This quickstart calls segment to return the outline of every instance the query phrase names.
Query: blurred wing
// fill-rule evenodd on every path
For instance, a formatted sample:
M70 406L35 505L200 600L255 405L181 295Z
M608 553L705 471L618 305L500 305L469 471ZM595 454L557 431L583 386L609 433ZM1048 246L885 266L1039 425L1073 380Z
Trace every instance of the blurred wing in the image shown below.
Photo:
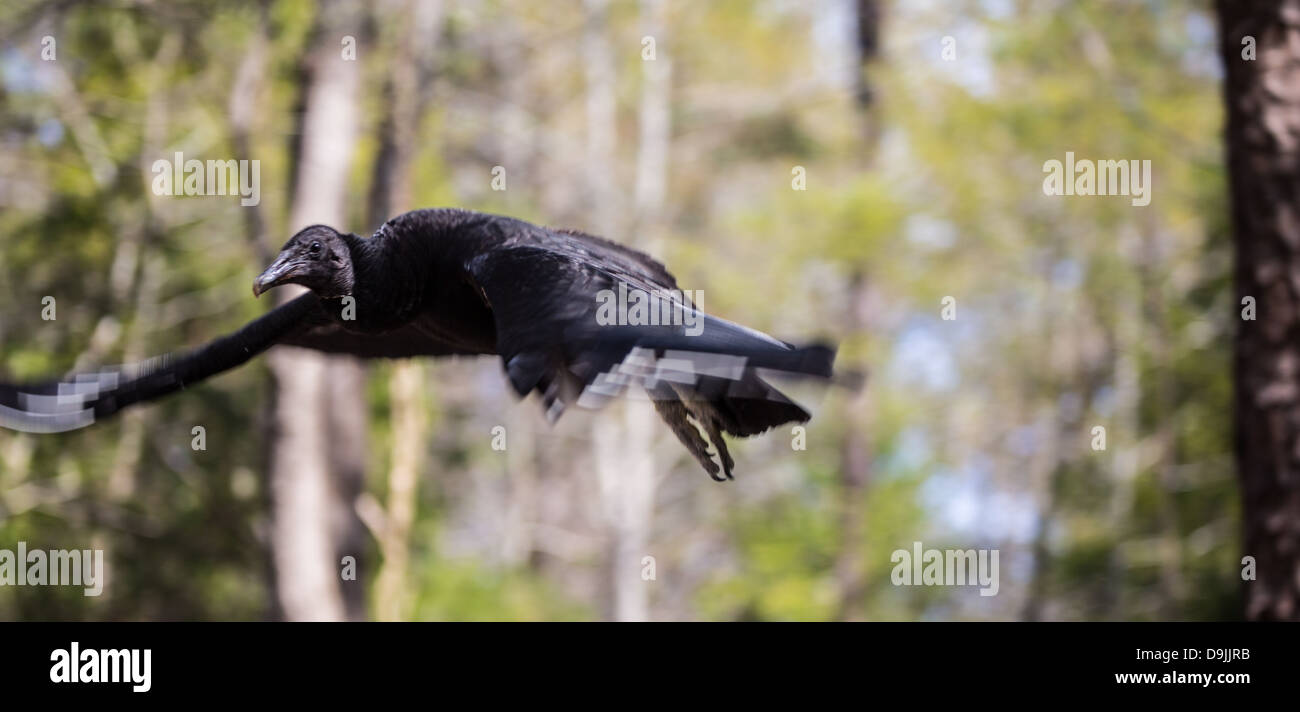
M724 398L739 388L747 398L763 398L767 390L756 385L752 369L765 368L828 377L834 352L824 347L797 348L754 330L702 313L676 290L676 282L663 266L643 255L583 234L549 232L546 239L511 245L480 255L470 263L470 276L492 309L497 329L497 345L511 383L520 396L536 389L541 395L549 417L556 418L570 402L596 408L634 382L644 386L651 397L676 400L688 395L711 399ZM599 314L603 300L639 291L653 302L666 323L633 325L625 319L611 321ZM736 431L752 431L755 427L737 423ZM674 384L670 390L658 387L661 381Z
M239 366L276 344L293 345L327 352L365 357L396 357L461 353L433 338L414 325L380 335L360 335L344 331L330 319L319 297L308 292L274 309L231 334L216 339L186 354L161 356L142 363L70 375L60 380L35 384L0 384L0 427L35 433L61 432L86 427L131 405L159 398Z

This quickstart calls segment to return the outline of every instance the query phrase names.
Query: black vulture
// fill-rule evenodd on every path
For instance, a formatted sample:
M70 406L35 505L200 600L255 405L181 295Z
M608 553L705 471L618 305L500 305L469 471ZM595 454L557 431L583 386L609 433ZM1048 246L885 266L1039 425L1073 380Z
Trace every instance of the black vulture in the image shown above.
M570 404L595 408L633 384L644 389L665 422L714 480L731 479L734 464L720 433L748 437L785 423L808 421L811 415L761 378L759 368L823 379L830 379L834 348L817 343L800 349L762 333L703 313L662 264L639 251L581 232L544 228L517 219L457 209L422 209L392 218L368 239L318 224L297 232L253 285L254 296L281 284L298 284L310 289L236 331L182 355L160 357L138 365L72 375L62 380L28 385L0 383L0 425L24 431L53 432L83 427L133 404L154 399L240 365L273 345L281 344L364 357L402 357L499 354L511 386L522 397L536 390L552 422Z

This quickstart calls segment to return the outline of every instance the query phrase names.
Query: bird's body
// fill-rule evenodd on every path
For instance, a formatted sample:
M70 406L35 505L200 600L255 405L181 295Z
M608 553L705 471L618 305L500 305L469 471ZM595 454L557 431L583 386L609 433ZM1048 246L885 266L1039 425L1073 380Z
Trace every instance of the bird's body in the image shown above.
M631 385L642 386L675 434L715 479L730 478L733 463L720 433L749 436L787 422L807 422L809 414L759 377L757 367L828 378L834 353L824 345L799 349L760 333L697 311L664 266L647 255L592 235L541 227L511 218L455 209L414 210L391 219L368 239L316 225L297 233L254 285L255 295L280 284L298 283L312 291L291 299L237 331L178 358L162 358L140 367L76 375L61 382L24 386L0 384L0 425L22 430L55 431L81 427L136 402L153 399L239 365L275 344L374 358L488 354L500 355L511 385L521 397L537 390L552 420L571 404L596 407ZM601 313L602 297L616 292L663 300L665 321L611 320ZM666 316L695 316L694 330L683 320Z

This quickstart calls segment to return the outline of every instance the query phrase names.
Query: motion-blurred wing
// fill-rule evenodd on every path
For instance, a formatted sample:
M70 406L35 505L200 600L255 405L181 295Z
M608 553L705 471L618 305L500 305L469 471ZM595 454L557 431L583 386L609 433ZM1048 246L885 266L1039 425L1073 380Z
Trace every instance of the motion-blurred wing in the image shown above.
M236 331L185 354L161 356L138 364L72 374L60 380L34 384L0 384L0 427L35 433L60 432L85 427L130 405L159 398L239 366L276 344L293 345L338 354L350 354L366 358L453 354L462 352L437 340L414 325L379 335L349 333L330 319L319 297L308 292L274 309Z
M748 436L786 422L808 420L809 414L758 377L757 368L828 378L835 353L825 345L798 348L751 329L699 312L676 288L676 281L657 263L646 265L639 259L590 241L590 236L550 233L549 239L512 245L482 254L470 263L470 275L494 314L498 348L511 384L521 396L537 390L552 421L570 404L596 408L634 384L642 386L680 439L713 475L719 470L697 432L702 429L718 452L723 472L729 474L732 465L719 431ZM639 291L654 304L661 317L654 326L615 309L614 320L600 306L613 297Z

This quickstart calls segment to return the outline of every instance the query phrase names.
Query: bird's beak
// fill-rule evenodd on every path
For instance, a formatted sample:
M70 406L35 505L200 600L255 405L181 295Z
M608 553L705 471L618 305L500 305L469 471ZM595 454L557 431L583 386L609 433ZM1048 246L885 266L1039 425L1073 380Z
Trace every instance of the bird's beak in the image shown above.
M299 265L287 256L281 255L254 281L252 290L255 297L259 297L263 293L274 287L285 283L295 276Z

